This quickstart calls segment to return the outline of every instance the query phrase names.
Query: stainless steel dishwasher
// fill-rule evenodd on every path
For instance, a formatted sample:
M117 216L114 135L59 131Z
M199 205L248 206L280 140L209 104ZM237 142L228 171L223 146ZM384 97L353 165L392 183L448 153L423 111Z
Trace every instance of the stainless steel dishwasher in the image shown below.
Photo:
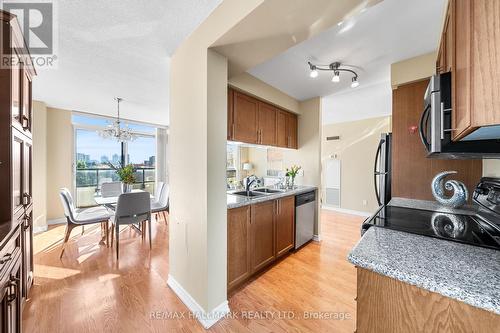
M295 235L295 249L300 247L313 238L315 221L316 219L316 191L312 191L303 194L297 195L295 199L295 214L296 218Z

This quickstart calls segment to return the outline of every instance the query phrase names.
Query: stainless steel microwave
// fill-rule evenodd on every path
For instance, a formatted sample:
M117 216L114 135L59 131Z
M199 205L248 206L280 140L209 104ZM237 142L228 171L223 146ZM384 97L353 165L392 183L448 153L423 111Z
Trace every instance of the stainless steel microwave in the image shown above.
M420 137L428 153L428 157L434 158L453 159L470 159L493 158L500 158L500 126L492 126L479 128L472 133L461 140L456 141L452 141L452 115L452 96L451 73L449 72L432 76L424 96L424 108L419 125Z

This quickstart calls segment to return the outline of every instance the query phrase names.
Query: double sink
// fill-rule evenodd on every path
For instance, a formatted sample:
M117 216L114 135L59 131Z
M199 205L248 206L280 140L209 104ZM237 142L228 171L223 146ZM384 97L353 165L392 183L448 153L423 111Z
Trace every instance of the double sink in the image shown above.
M286 190L275 189L265 188L260 188L248 191L244 191L228 192L228 194L239 196L251 199L254 198L260 197L271 194L278 193L282 193L286 191Z

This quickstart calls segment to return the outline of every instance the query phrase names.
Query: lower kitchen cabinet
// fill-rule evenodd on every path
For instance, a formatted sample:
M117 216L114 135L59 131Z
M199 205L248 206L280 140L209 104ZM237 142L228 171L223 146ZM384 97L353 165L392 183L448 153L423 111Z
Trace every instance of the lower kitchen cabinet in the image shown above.
M288 197L276 200L276 233L276 257L280 257L288 252L294 248L295 224L295 197Z
M284 198L276 199L228 210L227 241L227 281L228 290L231 290L250 278L254 274L271 264L278 258L285 255L294 248L295 216L295 196L290 196Z
M228 210L227 217L228 221L227 230L228 237L227 238L227 273L228 289L232 288L249 277L251 268L250 263L250 251L250 206L243 206L245 207L236 208Z
M275 259L275 248L274 225L276 204L274 200L272 200L252 205L251 206L250 232L251 250L251 269L252 273L257 271L264 267Z
M500 326L500 317L494 313L468 305L464 303L373 272L369 270L357 267L357 297L356 332L360 333L367 332L373 333L398 332L455 332L496 332Z
M22 262L20 232L18 228L13 235L0 250L0 331L3 333L21 333L22 289Z

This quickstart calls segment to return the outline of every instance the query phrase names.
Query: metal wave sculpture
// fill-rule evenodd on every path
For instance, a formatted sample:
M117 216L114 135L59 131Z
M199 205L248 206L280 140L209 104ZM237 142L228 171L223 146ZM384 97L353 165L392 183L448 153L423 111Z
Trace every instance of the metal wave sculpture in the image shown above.
M467 203L468 197L468 191L464 183L454 180L445 180L446 177L453 174L457 174L457 171L447 171L439 173L435 176L432 182L432 192L435 199L440 203L447 206L455 208L459 208L463 206ZM449 191L453 191L453 195L451 197L447 196L445 190Z

